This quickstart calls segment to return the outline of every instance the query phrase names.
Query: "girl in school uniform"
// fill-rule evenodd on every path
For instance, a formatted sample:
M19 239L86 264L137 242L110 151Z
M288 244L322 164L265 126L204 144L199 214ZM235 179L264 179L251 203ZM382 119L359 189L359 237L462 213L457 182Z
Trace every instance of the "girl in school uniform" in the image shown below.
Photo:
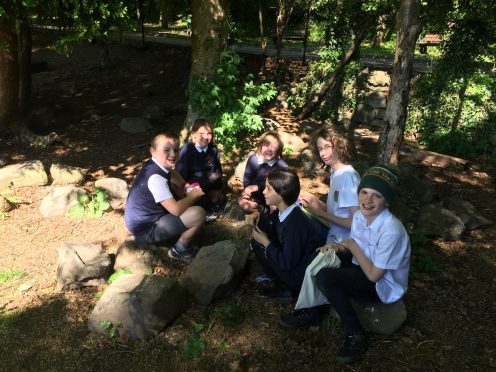
M243 184L244 188L239 203L240 207L247 212L262 211L266 205L263 191L265 188L265 181L269 173L277 169L286 169L289 167L282 158L282 153L284 146L282 141L278 133L274 131L269 131L261 135L258 141L256 153L252 155L248 158L243 178Z
M221 209L222 195L222 169L220 161L220 154L213 140L213 126L211 122L204 118L199 118L194 123L191 129L191 140L185 144L181 149L175 170L179 172L186 182L185 189L190 189L198 185L205 192L206 196L200 203L207 209L216 212Z

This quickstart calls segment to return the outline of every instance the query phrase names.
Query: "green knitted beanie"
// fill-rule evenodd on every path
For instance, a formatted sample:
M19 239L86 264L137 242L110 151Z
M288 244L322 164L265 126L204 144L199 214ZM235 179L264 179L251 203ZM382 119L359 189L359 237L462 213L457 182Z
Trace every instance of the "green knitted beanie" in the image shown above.
M382 165L378 165L370 168L365 172L358 187L358 193L363 188L369 188L378 191L386 200L390 206L394 203L395 195L395 186L398 182L398 172L390 166Z

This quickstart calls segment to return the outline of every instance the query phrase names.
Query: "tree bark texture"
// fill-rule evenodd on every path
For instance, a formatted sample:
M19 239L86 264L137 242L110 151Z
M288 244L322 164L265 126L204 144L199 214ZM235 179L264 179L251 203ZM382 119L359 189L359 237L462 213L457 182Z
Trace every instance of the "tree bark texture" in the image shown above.
M421 29L420 24L420 0L402 0L400 6L396 19L397 38L396 39L396 48L386 110L384 120L384 125L380 134L378 150L378 163L383 164L392 163L397 165L399 152L403 139L409 96L410 83L414 57L415 46Z
M283 38L284 32L293 10L293 0L279 0L279 8L276 23L276 63L279 64L281 60L282 48Z
M320 103L326 94L332 87L335 83L337 78L343 71L352 59L364 39L367 30L371 23L372 18L366 18L362 24L362 28L356 34L351 45L347 51L342 57L339 63L332 73L318 92L314 94L313 98L308 103L301 113L298 115L297 119L300 120L305 119Z
M18 52L19 76L19 106L20 114L24 117L28 116L29 114L31 103L31 58L32 40L30 27L28 21L17 21Z
M15 22L8 24L5 22L0 22L0 133L10 132L15 130L19 119L19 76L18 53L18 44L17 35L15 29Z
M215 66L219 61L220 55L227 45L227 0L212 0L208 1L200 0L192 0L191 6L192 12L192 48L191 77L195 75L201 75L208 78L213 76ZM189 129L198 116L189 106L183 129L181 132L181 140L183 141L189 136Z

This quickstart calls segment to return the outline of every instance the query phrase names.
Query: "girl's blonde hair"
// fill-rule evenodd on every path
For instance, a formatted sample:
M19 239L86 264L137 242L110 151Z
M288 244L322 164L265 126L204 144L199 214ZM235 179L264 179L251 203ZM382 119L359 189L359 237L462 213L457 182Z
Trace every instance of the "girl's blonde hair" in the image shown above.
M319 161L324 167L325 165L320 156L319 152L317 148L317 142L318 138L322 138L327 141L331 142L338 154L338 157L341 162L345 164L349 164L354 154L354 148L352 144L342 129L336 126L328 124L326 124L313 133L311 142L315 159Z
M268 131L262 134L257 142L257 154L260 154L262 146L263 146L269 142L269 141L268 137L272 137L276 140L278 144L278 148L277 155L279 158L282 157L283 149L284 149L284 145L279 134L275 131Z

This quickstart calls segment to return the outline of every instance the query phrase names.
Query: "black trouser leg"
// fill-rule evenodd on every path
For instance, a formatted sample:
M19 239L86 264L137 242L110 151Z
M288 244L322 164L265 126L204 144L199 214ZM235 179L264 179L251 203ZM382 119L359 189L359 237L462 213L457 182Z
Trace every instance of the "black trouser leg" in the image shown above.
M353 298L374 302L380 301L375 289L375 283L370 281L365 275L359 266L351 264L351 266L338 268L329 268L323 269L316 275L316 285L332 305L340 317L346 332L348 335L363 334L364 330L352 306L350 299Z
M271 275L275 280L277 284L282 285L293 291L297 292L300 290L302 282L297 280L291 276L291 273L285 270L282 270L274 266L269 262L265 256L265 248L253 239L252 238L251 245L256 257L265 269L267 274Z

